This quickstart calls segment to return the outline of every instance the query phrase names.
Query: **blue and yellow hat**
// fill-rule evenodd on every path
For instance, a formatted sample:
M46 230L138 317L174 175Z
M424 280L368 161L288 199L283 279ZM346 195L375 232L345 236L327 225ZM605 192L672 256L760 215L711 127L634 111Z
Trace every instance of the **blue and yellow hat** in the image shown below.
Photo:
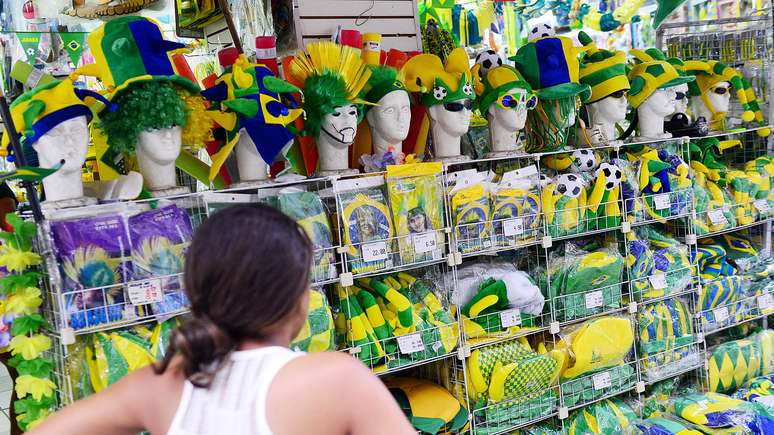
M521 47L515 56L508 58L516 62L516 67L533 89L537 89L540 98L549 100L575 96L580 96L582 101L587 101L591 95L591 88L587 85L579 83L579 74L580 66L578 56L586 48L574 46L571 39L561 36L550 36L537 39Z

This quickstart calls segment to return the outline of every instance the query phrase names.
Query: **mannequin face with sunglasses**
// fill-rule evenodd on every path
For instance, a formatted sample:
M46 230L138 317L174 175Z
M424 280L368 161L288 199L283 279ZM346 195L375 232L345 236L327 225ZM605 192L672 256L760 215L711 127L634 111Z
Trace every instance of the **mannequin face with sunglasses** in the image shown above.
M685 114L687 111L689 99L688 98L688 84L682 84L675 87L676 96L675 105L675 109L673 113L681 113Z
M320 133L317 138L317 144L320 163L320 168L322 172L329 172L344 171L348 170L348 149L354 141L358 122L358 108L354 105L348 105L349 106L336 107L334 111L326 115L321 122Z
M461 156L460 138L469 131L470 118L473 105L472 100L464 99L443 104L435 105L428 107L427 111L431 122L431 131L435 153L437 158L451 158Z
M377 106L370 109L366 115L371 131L373 150L376 155L382 157L392 146L396 152L402 152L402 143L408 135L411 116L410 101L407 91L397 90L389 93L380 99Z
M691 104L695 117L703 116L710 121L711 130L723 130L722 121L729 109L731 96L730 89L730 83L723 81L716 84L706 91L703 96L695 96L691 98Z
M639 138L651 138L658 139L671 137L671 133L664 133L664 118L674 112L675 108L676 94L675 87L663 89L658 89L639 106L637 110L640 133Z
M493 152L507 152L516 150L519 131L523 129L526 123L527 111L535 107L537 103L537 97L532 94L528 94L525 89L516 88L501 96L489 107L487 116L490 130L492 148Z

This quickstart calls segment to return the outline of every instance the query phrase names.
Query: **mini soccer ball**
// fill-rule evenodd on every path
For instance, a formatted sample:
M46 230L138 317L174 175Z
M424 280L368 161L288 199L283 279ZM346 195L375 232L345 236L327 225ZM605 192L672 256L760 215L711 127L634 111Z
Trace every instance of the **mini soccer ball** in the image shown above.
M555 35L555 31L552 26L545 23L539 23L531 28L530 32L527 39L531 42L534 40L541 38Z
M445 88L441 87L435 87L433 90L433 94L435 98L435 99L439 100L439 101L444 99L447 95L447 91Z
M585 172L594 170L598 166L598 162L596 154L592 151L587 149L580 149L573 152L572 155L573 159L579 170Z
M551 178L545 174L541 173L540 175L539 182L539 186L542 188L546 187L546 186L552 182Z
M463 92L465 95L472 96L474 91L472 85L469 83L465 83L465 84L463 87Z
M503 60L494 50L488 49L478 53L475 59L475 63L482 65L479 71L479 75L483 78L487 74L490 69L503 65Z
M556 191L568 197L575 198L579 196L583 188L583 181L579 175L575 174L562 174L557 177L556 187Z
M622 180L622 172L618 166L606 162L602 163L596 173L597 178L601 172L604 174L606 179L605 190L611 190L617 187L621 184Z

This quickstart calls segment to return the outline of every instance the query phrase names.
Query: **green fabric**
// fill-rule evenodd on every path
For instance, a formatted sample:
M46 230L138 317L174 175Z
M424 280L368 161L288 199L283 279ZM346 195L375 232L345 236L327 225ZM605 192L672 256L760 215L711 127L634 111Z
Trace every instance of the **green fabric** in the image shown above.
M633 388L636 381L635 371L628 363L620 366L611 368L604 370L610 374L611 382L611 387L599 390L594 390L593 377L591 374L570 380L565 380L561 385L562 392L564 399L564 405L570 407L593 401L601 397L606 396L612 393L619 392Z

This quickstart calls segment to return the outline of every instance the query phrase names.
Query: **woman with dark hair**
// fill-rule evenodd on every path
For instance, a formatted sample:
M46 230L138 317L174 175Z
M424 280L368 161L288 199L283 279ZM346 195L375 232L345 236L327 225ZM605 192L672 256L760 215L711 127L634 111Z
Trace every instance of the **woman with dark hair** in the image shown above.
M168 435L327 434L408 434L415 433L384 385L359 361L343 353L304 354L291 351L288 347L305 322L309 295L309 276L313 261L312 245L300 226L277 210L266 206L235 206L216 213L198 229L187 253L184 280L192 315L173 334L165 359L154 366L134 372L102 392L77 402L45 420L30 434L136 434L141 431Z

